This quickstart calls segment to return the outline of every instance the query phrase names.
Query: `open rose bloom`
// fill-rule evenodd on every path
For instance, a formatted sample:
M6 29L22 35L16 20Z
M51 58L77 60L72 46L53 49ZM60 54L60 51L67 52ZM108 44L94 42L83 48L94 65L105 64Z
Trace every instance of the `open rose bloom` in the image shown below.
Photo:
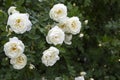
M21 55L15 58L12 58L10 61L10 62L13 66L14 69L20 69L24 68L27 63L27 57L23 54L21 54Z
M27 31L31 30L32 23L30 22L29 18L29 14L25 13L15 13L11 15L10 15L8 19L7 25L9 25L12 31L13 31L18 34L22 34Z
M57 61L58 59L59 61L59 55L58 57L59 53L59 50L58 49L54 47L50 47L50 48L44 51L43 54L42 58L40 59L42 59L42 63L46 65L47 66L53 66Z
M66 23L67 31L65 32L73 34L74 35L79 33L81 28L81 22L80 22L78 17L72 17L68 19L67 19Z
M12 37L14 38L10 38L9 41L10 42L5 43L4 47L4 51L7 57L8 56L10 58L15 58L22 54L24 51L25 46L24 46L23 42L16 37Z
M46 41L50 44L55 44L53 45L62 44L65 38L65 35L63 31L57 26L54 27L50 30L49 31L47 36L46 37Z
M63 4L59 4L61 3L54 5L50 11L49 16L50 14L50 18L58 22L65 18L67 15L67 7Z

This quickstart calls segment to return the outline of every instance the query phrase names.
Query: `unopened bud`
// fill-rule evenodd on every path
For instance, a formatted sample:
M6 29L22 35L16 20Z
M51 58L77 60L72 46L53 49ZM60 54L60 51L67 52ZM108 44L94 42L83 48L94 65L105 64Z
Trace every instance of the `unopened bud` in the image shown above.
M29 69L34 69L36 67L32 64L30 64Z

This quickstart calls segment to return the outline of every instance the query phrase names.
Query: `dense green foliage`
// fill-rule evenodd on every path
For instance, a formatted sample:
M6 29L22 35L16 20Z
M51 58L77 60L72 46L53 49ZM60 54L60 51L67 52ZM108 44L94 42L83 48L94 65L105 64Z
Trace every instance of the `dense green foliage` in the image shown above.
M59 77L60 76L66 80L74 80L74 77L79 76L81 71L85 71L87 73L85 77L86 80L88 80L92 77L96 80L120 80L120 26L120 0L44 0L41 2L38 0L0 0L0 80L41 80L41 77L45 77L49 80L54 80L55 77ZM53 46L54 45L50 45L46 42L45 37L50 27L54 22L54 21L50 19L49 14L49 12L52 7L52 6L57 3L63 3L67 6L68 10L68 15L69 17L73 16L77 16L79 17L81 22L82 22L82 28L81 33L85 34L80 39L79 34L74 36L72 40L72 45L64 45L66 44L56 46L60 51L60 59L54 66L50 67L46 67L41 61L42 52L47 49L51 46ZM24 69L20 70L17 70L13 69L12 64L11 66L9 60L5 55L3 49L4 44L8 41L10 37L14 37L12 36L16 36L21 40L22 40L26 47L25 49L25 53L27 56L28 60L27 65ZM30 15L30 21L31 19L33 25L31 31L23 34L15 34L14 31L11 35L7 36L8 32L6 32L6 27L8 16L7 11L10 6L16 6L18 11L25 13L29 13ZM31 69L29 68L30 64L31 64L35 65L35 69ZM86 25L84 21L88 19L88 24Z

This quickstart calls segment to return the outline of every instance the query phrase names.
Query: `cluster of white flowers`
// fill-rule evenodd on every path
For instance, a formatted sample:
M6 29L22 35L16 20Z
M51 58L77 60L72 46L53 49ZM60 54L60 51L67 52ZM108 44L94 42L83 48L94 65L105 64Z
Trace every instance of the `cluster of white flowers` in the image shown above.
M78 17L72 16L74 17L68 17L67 14L67 7L63 4L59 4L61 3L54 5L50 11L49 16L50 14L50 18L59 23L56 25L60 28L58 31L59 33L60 29L63 31L62 34L64 31L64 35L66 35L62 37L64 37L64 40L62 41L66 42L64 43L69 45L73 43L71 42L72 38L72 35L75 35L79 33L81 29L81 23ZM49 42L47 37L47 41L50 45L50 42ZM54 43L54 39L56 39L56 38L52 38L52 39ZM59 40L57 43L57 44L61 44L63 43L59 43ZM53 32L54 36L56 33ZM59 39L60 37L61 36L63 35L59 35ZM49 36L50 35L46 36L49 37ZM54 45L56 45L55 43ZM57 38L58 39L58 36Z
M29 19L29 14L27 13L21 13L15 9L17 8L15 7L13 7L13 6L9 8L8 11L9 17L8 18L7 25L11 26L10 27L10 31L11 30L18 34L22 34L27 31L30 31L31 29L32 24L30 20Z
M20 69L24 68L27 63L27 58L25 54L24 53L25 46L24 46L23 42L16 37L12 37L14 38L9 38L9 42L6 42L4 45L4 49L5 55L9 57L10 58L10 62L13 66L14 69ZM9 30L12 31L13 31L18 34L22 34L27 31L31 30L32 23L31 22L29 19L29 14L27 13L21 13L15 9L17 8L13 6L11 6L8 10L9 18L8 16L7 27L8 25L10 26Z
M16 37L12 37L14 38L10 38L9 41L10 42L5 43L4 48L5 55L9 57L11 59L10 62L13 66L14 69L21 69L26 65L27 61L27 57L23 54L25 46L24 46L23 42Z
M78 17L70 17L72 18L67 17L67 7L63 4L59 4L61 3L54 5L50 11L49 15L51 19L52 19L57 22L57 25L56 25L49 30L47 36L46 35L46 40L48 44L54 44L55 46L59 44L61 44L59 45L63 44L63 42L66 44L70 45L72 44L71 39L72 41L72 35L75 35L79 33L81 28L81 22L80 22ZM59 55L59 51L58 49L54 47L50 47L49 49L44 51L43 54L42 59L42 63L46 65L47 66L53 66L59 58L58 53Z
M57 25L56 25L49 30L47 35L46 38L47 43L57 45L59 44L62 45L64 41L64 43L70 45L72 44L71 39L72 41L72 35L75 35L79 33L81 28L81 23L78 17L67 17L67 7L63 4L58 4L54 5L52 9L51 9L49 14L51 19L52 19L57 22ZM27 57L23 54L25 46L24 45L21 40L20 40L16 37L12 37L14 38L10 38L9 42L7 42L4 46L4 51L7 57L11 58L10 62L16 70L17 69L21 69L26 65L27 61ZM8 23L6 24L10 26L9 30L13 31L18 34L22 34L27 31L30 31L31 29L32 24L30 20L29 19L29 14L27 13L21 13L15 9L17 8L13 6L8 9L8 11L9 17L7 22ZM50 47L50 48L44 51L41 59L43 64L45 64L47 66L52 66L60 59L58 55L59 55L59 51L58 49L54 47ZM30 69L34 69L32 68L30 67Z

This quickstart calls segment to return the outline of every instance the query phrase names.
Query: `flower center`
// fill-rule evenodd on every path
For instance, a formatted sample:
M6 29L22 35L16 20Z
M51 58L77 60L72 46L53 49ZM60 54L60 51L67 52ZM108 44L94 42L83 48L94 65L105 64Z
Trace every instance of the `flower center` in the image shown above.
M67 25L63 24L59 27L63 29L64 27L65 29L65 26Z
M59 38L57 37L59 36L55 36L55 39Z
M21 19L17 19L15 25L21 27L20 25Z
M20 55L17 59L17 63L22 63L24 60Z
M74 29L76 28L76 24L74 20L72 23L73 24L71 24Z
M21 21L21 19L17 19L16 22L16 23L20 23Z
M14 47L12 49L13 51L17 49L18 48Z
M57 14L61 14L62 12L62 10L57 10L56 12Z
M16 51L17 49L17 45L14 43L13 42L11 49L11 51Z
M56 57L54 56L56 55L52 54L49 56L51 60L52 59Z

